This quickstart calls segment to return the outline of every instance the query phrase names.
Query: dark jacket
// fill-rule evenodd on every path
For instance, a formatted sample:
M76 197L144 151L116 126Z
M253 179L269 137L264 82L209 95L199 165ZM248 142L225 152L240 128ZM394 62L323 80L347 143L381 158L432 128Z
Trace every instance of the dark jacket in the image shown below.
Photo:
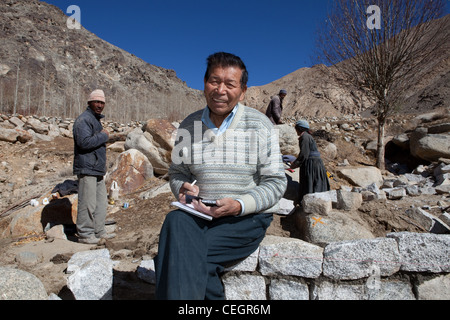
M330 191L330 186L326 169L322 160L315 141L313 137L306 131L299 140L300 149L300 153L298 157L294 162L294 165L300 167L299 173L300 179L299 202L303 200L304 195L312 193Z
M109 138L107 134L102 131L103 127L100 121L104 116L102 115L97 115L88 107L86 111L81 114L76 120L73 127L74 145L74 156L73 171L74 175L83 175L104 176L106 173L106 143Z
M275 95L271 100L266 111L266 116L271 120L274 125L279 124L280 124L281 120L282 112L283 108L282 101L279 95Z

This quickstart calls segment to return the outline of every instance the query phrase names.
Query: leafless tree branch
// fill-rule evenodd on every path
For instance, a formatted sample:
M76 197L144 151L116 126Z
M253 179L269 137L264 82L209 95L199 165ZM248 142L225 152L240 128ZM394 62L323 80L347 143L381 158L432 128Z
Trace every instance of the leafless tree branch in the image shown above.
M386 119L394 113L402 102L404 91L411 83L411 79L420 68L431 57L434 52L450 40L448 28L445 27L445 19L437 20L442 17L445 4L445 0L336 0L327 20L318 37L318 48L321 62L331 66L336 74L348 85L349 84L364 92L374 101L376 106L375 111L378 122L378 140L377 163L378 168L384 168L384 130Z

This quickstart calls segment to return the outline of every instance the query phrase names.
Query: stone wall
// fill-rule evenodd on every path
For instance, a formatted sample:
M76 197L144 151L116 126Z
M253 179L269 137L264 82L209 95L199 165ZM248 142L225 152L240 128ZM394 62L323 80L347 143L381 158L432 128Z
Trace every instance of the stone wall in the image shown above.
M446 300L450 299L450 235L442 235L405 232L389 233L385 238L344 241L330 243L323 248L298 239L267 236L261 244L258 250L245 260L227 270L223 277L226 299L233 300L388 300Z

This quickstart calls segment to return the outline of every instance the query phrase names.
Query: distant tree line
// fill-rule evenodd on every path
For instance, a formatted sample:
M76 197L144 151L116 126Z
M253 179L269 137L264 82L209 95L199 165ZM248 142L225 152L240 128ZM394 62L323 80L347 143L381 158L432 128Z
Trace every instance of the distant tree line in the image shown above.
M144 121L153 118L162 118L174 121L183 119L192 112L204 107L201 93L170 92L147 87L143 85L133 89L128 89L119 84L111 88L105 86L93 84L87 85L82 84L69 74L64 79L57 82L55 73L49 71L44 62L41 72L32 72L33 68L29 66L30 62L23 58L18 58L14 69L8 71L7 75L0 75L0 113L45 116L52 116L64 118L75 118L87 108L87 98L90 91L97 87L103 89L107 96L107 106L104 113L108 119L121 122Z

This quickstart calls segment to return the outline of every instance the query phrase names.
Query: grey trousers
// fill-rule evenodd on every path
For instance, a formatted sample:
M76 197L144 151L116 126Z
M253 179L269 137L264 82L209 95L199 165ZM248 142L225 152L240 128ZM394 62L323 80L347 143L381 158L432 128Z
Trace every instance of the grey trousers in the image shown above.
M100 238L106 234L105 228L105 224L107 209L107 195L106 188L103 176L98 176L78 175L78 203L77 220L76 222L78 235L82 238L88 238L95 237Z
M158 254L155 258L156 284L156 298L163 300L221 300L225 298L220 276L226 266L233 262L246 258L256 250L263 239L266 231L273 219L272 214L257 214L241 217L227 217L214 220L210 222L181 211L173 211L168 214L166 218L160 234Z

